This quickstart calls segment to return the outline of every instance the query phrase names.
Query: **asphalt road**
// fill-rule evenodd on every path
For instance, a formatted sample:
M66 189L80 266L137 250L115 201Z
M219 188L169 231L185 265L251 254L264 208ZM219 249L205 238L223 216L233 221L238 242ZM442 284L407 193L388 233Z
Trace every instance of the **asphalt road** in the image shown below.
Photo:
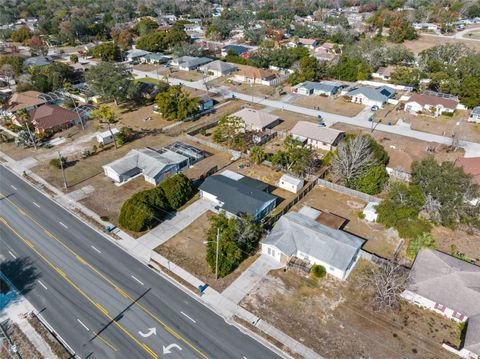
M257 341L226 322L216 314L183 291L142 264L16 176L0 165L0 250L3 257L9 259L1 264L4 272L34 306L81 358L248 358L278 358L279 356Z

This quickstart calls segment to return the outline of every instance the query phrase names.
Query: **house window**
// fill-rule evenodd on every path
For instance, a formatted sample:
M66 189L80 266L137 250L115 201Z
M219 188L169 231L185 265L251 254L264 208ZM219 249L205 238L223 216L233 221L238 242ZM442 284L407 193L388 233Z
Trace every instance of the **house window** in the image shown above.
M464 316L463 314L458 312L454 311L452 315L452 317L453 317L459 320L463 320Z

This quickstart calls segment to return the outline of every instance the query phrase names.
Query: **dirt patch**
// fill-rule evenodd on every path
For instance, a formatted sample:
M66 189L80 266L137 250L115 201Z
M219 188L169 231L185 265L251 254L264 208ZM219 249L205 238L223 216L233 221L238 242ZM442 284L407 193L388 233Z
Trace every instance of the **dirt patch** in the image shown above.
M72 357L62 344L52 335L39 320L36 316L28 317L28 321L39 335L42 337L49 346L53 352L57 355L59 359L67 359Z
M276 110L271 111L271 114L276 115L280 118L282 122L279 125L275 126L274 130L281 131L288 131L292 129L298 121L305 121L314 123L318 123L319 121L311 116L304 115L289 111L276 109Z
M455 250L461 253L465 254L465 256L476 261L477 264L480 264L480 247L478 243L479 236L475 234L470 234L460 229L450 229L445 227L437 226L433 228L432 233L436 246L437 250L444 252L451 255Z
M438 315L405 302L394 312L375 312L371 310L369 302L370 294L364 289L358 289L358 279L362 272L370 263L361 259L345 283L329 276L317 282L300 276L294 271L273 271L260 282L255 289L242 300L241 305L253 313L327 358L447 358L453 357L441 347L443 341L459 344L458 324Z
M200 73L196 71L190 71L172 70L170 74L170 76L181 80L190 81L198 81L198 80L202 79L203 75Z
M336 98L319 96L311 95L313 96L299 96L296 100L295 98L294 104L305 107L310 108L318 108L319 110L327 112L345 116L352 117L356 115L363 110L364 106L350 102L340 97Z
M344 230L367 240L363 247L366 251L377 254L382 257L391 258L400 241L398 235L393 231L386 231L382 225L365 221L359 217L359 213L366 204L366 202L339 192L337 192L322 186L317 186L292 208L292 211L298 211L305 205L324 211L338 215L348 220L347 224L344 228Z
M417 55L422 51L429 48L439 45L450 43L455 43L462 42L470 48L476 50L476 51L480 50L480 42L476 41L471 41L452 38L447 38L435 36L420 35L418 39L414 40L406 41L403 44L409 49Z
M7 334L17 348L18 352L21 356L21 358L28 359L39 359L44 358L29 339L22 331L18 325L9 321L2 324L3 330L5 330ZM3 344L0 350L0 358L14 358L14 355L9 351L13 349L9 341L5 338L3 340Z
M205 259L206 251L206 244L202 243L207 239L207 233L210 226L209 218L214 214L209 211L198 218L187 227L178 233L161 246L154 248L156 252L165 257L182 268L191 273L202 281L218 291L222 291L226 288L247 268L254 262L258 255L255 255L248 258L233 272L225 277L215 280L215 276Z
M162 118L162 116L153 112L153 104L148 106L143 106L136 110L128 112L124 112L120 117L119 122L115 127L119 128L126 126L138 131L146 129L146 130L159 129L173 123L172 121L168 121Z

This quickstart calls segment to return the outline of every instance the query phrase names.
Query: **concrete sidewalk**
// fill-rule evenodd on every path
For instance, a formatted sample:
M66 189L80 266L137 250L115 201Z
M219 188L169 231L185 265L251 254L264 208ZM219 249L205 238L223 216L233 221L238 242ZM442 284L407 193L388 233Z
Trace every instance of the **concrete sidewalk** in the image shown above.
M284 265L263 254L232 283L221 294L236 304L238 304L261 280L263 278L267 275L270 270L283 268Z

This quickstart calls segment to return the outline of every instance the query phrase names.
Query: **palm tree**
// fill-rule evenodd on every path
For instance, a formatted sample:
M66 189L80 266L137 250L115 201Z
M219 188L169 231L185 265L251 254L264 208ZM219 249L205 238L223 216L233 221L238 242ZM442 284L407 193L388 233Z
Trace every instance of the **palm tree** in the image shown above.
M36 151L37 149L37 148L34 136L33 135L30 128L30 121L28 113L23 109L21 110L19 110L16 115L25 126L27 130L30 137L30 139L35 149Z

